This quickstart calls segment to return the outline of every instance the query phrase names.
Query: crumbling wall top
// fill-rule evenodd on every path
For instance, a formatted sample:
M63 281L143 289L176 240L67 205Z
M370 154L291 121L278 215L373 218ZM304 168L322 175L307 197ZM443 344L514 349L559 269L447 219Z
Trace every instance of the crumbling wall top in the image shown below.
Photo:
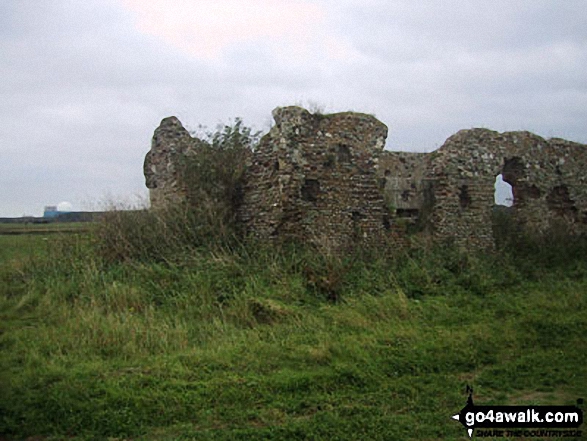
M317 243L330 240L333 248L343 249L360 241L378 242L382 234L392 235L401 231L420 232L439 239L452 239L466 246L490 247L493 242L492 218L495 202L495 182L498 175L512 187L512 221L542 230L552 224L563 222L574 232L587 227L587 146L557 138L548 140L526 131L501 133L481 128L462 130L448 138L442 147L430 153L384 152L388 127L371 115L353 112L329 114L313 114L298 106L278 107L273 112L275 124L261 140L246 162L243 202L238 211L239 221L246 231L262 239L294 238ZM187 199L186 185L181 179L181 165L185 156L197 153L200 140L192 137L176 117L164 118L154 134L151 149L145 159L144 169L147 186L150 190L152 207Z
M337 138L346 140L353 143L358 147L376 150L383 150L388 133L388 127L372 115L354 112L344 112L329 114L313 114L298 106L290 106L286 107L279 107L273 110L272 114L276 124L269 135L279 136L285 139L298 139L302 137L317 137L317 139L325 138L332 142Z
M335 250L345 249L358 241L377 241L384 226L383 201L375 171L379 156L383 149L388 130L386 125L370 115L348 112L325 115L312 114L303 108L293 106L274 109L273 114L276 124L262 140L254 153L247 174L247 182L240 216L248 232L264 240L302 239L323 247L328 241L327 249Z
M150 199L152 208L162 208L171 203L182 201L186 192L181 177L181 167L186 157L195 153L198 147L203 141L192 137L175 115L163 119L153 135L150 151L146 155L143 167L146 185L150 192Z

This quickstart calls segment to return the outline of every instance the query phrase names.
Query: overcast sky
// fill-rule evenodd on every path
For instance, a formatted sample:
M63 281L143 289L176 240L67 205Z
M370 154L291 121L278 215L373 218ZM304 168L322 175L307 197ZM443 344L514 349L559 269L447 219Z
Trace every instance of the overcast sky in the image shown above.
M115 0L0 0L0 216L42 215L43 206L69 201L75 210L98 209L107 201L128 201L147 194L141 167L153 133L162 118L175 114L189 130L203 124L210 128L239 116L248 125L267 131L273 107L296 104L322 107L328 112L354 110L373 114L389 127L388 150L429 151L439 147L448 136L463 128L482 127L498 130L529 130L545 137L561 137L587 144L587 6L585 0Z

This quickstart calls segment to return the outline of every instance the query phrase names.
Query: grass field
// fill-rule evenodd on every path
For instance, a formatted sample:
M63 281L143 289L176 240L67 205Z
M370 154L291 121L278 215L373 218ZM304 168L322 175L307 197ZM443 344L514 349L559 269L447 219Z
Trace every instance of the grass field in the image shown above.
M54 233L64 233L87 232L91 228L91 224L87 222L68 222L64 223L55 222L46 224L38 223L0 223L0 235L18 235L22 234L31 235L46 235Z
M476 404L574 404L578 398L587 398L587 260L567 254L559 260L502 256L466 256L448 248L422 253L339 260L293 249L286 251L247 249L232 252L192 250L178 262L107 261L101 258L93 237L86 235L54 236L0 236L0 433L7 439L54 439L219 440L296 439L354 440L467 439L465 429L449 417L465 406L467 385L474 387Z

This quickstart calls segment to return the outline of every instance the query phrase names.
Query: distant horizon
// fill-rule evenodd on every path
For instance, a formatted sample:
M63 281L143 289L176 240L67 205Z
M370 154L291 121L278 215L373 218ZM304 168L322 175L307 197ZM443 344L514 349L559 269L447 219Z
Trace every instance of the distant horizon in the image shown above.
M495 190L495 205L500 205L509 207L513 205L513 195L511 185L503 181L501 174L496 177ZM93 212L108 211L107 209L93 210L77 210L72 205L72 209L68 211L64 211L58 210L62 213L74 212ZM10 216L0 216L0 218L12 218L19 219L17 218L36 217L43 217L43 213L40 215L32 215ZM51 204L47 204L43 209L48 206L52 206ZM130 206L129 209L133 209Z

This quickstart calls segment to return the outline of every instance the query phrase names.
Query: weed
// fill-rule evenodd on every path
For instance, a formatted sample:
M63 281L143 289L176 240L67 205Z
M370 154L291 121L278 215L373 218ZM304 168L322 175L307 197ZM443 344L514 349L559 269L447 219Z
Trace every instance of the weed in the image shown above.
M385 253L375 249L363 249L343 258L296 246L272 248L254 242L203 242L187 210L166 214L138 211L129 213L115 212L92 233L29 243L24 235L2 252L0 264L0 435L17 440L35 436L78 439L132 438L137 439L454 439L462 436L462 428L449 418L465 404L464 385L473 384L477 402L510 402L517 397L539 396L542 404L570 404L559 400L567 396L571 402L584 394L587 381L587 309L585 267L580 240L554 243L528 241L526 247L502 247L497 255L468 254L446 244ZM563 257L559 243L572 247ZM17 248L30 244L29 252Z

